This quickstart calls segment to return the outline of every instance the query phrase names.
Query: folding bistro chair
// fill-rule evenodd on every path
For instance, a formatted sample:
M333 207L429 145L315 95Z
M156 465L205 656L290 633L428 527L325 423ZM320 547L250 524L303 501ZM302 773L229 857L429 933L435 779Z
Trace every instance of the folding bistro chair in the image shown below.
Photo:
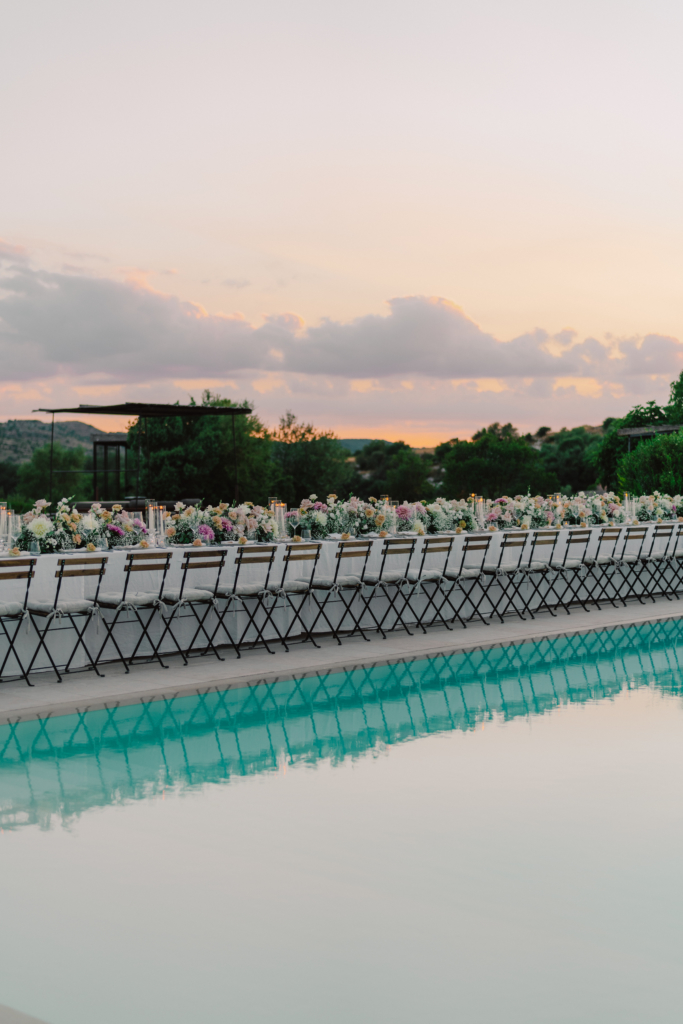
M441 586L444 599L440 608L448 605L454 616L448 621L454 622L456 618L465 629L466 622L461 613L468 603L472 611L467 621L472 621L475 615L486 625L490 625L490 621L481 614L480 607L484 596L483 579L483 569L492 539L490 535L485 537L479 536L465 538L459 560L452 566L447 565L443 575ZM475 588L479 588L480 594L476 605L473 597ZM457 608L452 599L457 594L460 599Z
M597 550L594 555L584 555L584 564L588 570L581 584L589 599L595 603L596 608L600 610L600 600L607 600L616 608L615 598L617 594L613 581L615 569L615 551L623 528L618 527L605 527L601 529L598 540ZM608 592L608 587L612 590L612 596Z
M219 654L213 642L213 634L210 637L205 624L210 611L216 607L216 597L220 576L225 562L227 551L210 547L183 551L181 588L165 588L160 597L163 607L170 612L159 640L154 650L157 657L167 634L182 658L184 665L188 664L187 655L191 655L196 640L201 632L207 640L207 646L194 653L205 654L212 651L219 660L224 660ZM197 624L194 635L185 649L180 645L172 627L181 621L181 613L188 609ZM194 588L187 585L188 573L200 570L208 570L216 572L214 587L199 585Z
M335 555L336 565L333 577L316 576L312 583L310 596L315 609L315 616L309 630L311 635L322 617L340 646L341 644L340 634L347 617L351 618L353 625L348 637L359 631L364 640L369 641L363 629L362 620L365 609L361 596L361 586L365 576L368 561L373 545L373 540L351 540L339 542ZM329 613L336 602L340 603L343 609L341 617L335 624L330 620ZM347 566L348 559L356 561L359 572L352 574L339 571ZM360 615L354 615L354 604L360 605Z
M454 542L454 537L438 536L423 538L419 569L408 569L407 578L411 588L406 598L409 605L414 598L419 597L426 599L426 604L421 613L411 606L411 611L415 614L417 626L426 634L424 619L431 609L433 614L427 625L432 625L438 620L449 630L453 629L441 615L440 608L444 603L442 599L438 608L435 602L436 595L440 594L445 572Z
M264 630L271 619L266 602L275 601L274 593L269 589L270 577L278 547L274 545L243 546L237 547L235 559L235 575L232 585L217 585L215 589L215 598L225 602L222 608L217 608L218 621L211 637L211 643L220 629L224 632L229 644L240 659L242 647L248 645L253 646L262 640L269 654L275 654L268 645ZM257 566L264 577L260 582L242 582L243 570L253 566ZM238 624L237 614L242 608L247 616L247 624L237 637ZM230 613L235 615L234 626L235 636L234 638L225 620ZM256 617L261 609L264 613L264 621L260 627ZM251 628L256 631L256 639L246 639Z
M108 642L114 642L114 630L121 616L126 613L127 617L132 613L141 628L141 632L131 655L123 659L126 673L136 657L155 658L163 668L169 668L163 662L149 633L149 628L153 620L162 610L162 600L164 587L173 551L164 551L143 550L127 553L124 567L125 579L123 592L101 593L97 599L97 604L101 611L107 610L114 613L110 621L102 614L102 619L107 635L96 658L96 663L100 662ZM131 574L138 572L154 572L162 574L158 588L154 591L131 591ZM137 654L145 638L150 644L151 654Z
M683 586L683 525L679 524L677 527L672 544L671 552L669 560L669 569L671 576L671 585L669 588L670 593L679 600L680 596L679 591Z
M664 578L671 560L672 552L675 548L679 528L672 522L655 525L652 532L650 544L647 553L642 555L639 575L646 594L655 603L656 594L662 595L671 600L666 587L661 586L664 582Z
M488 619L492 619L494 614L503 622L503 616L511 605L522 621L526 618L514 603L515 597L519 596L519 588L526 578L522 566L522 560L529 537L528 531L511 531L503 534L500 546L498 561L495 566L482 563L482 572L488 581L483 590L482 597L488 599L491 609ZM489 594L494 584L500 586L501 592L496 603ZM504 600L505 604L501 612L500 607ZM510 551L510 558L506 557Z
M35 575L36 558L12 558L0 560L0 581L19 580L26 579L26 585L23 601L6 601L0 604L0 626L8 642L8 649L0 667L0 679L2 679L9 659L13 654L19 668L19 675L29 686L33 685L24 669L15 645L16 639L22 623L28 617L27 606L31 582ZM10 633L9 625L14 625L14 629Z
M573 601L579 602L587 613L589 609L580 594L580 589L585 571L584 557L591 538L591 528L568 529L564 555L560 557L554 557L551 562L551 567L555 572L555 578L550 580L549 593L553 592L557 600L557 606L563 608L569 616L570 612L569 607ZM566 585L561 595L555 590L555 586L561 578Z
M404 588L410 585L408 574L416 542L416 538L399 537L384 539L379 572L367 571L363 574L360 598L364 606L361 616L368 611L376 627L385 640L386 636L384 625L392 611L396 617L389 631L396 629L399 623L406 631L408 635L412 635L403 618L403 614L408 606L404 593ZM371 605L377 602L380 597L386 598L388 605L379 621L373 611ZM404 561L404 565L397 569L388 567L395 564L388 559L399 558ZM397 607L399 597L402 601L402 610ZM363 587L369 592L363 594Z
M76 642L62 669L65 674L69 673L71 664L79 648L82 648L90 667L98 676L103 677L84 640L84 634L91 621L99 615L97 602L102 580L105 574L108 556L98 557L86 556L59 559L56 573L57 585L53 603L31 600L27 601L27 609L38 636L38 644L27 670L28 675L42 649L61 683L62 677L58 667L53 658L47 643L48 634L63 631L62 621L67 618L76 635ZM94 599L81 598L60 600L60 593L64 579L91 577L98 577ZM38 624L41 619L45 623L42 632ZM51 628L55 622L59 624L56 630Z
M642 596L635 592L640 581L638 568L640 567L643 550L648 532L647 524L625 528L623 536L621 550L614 554L615 576L619 584L616 597L626 606L626 600L635 595L643 605Z
M280 581L267 583L267 588L276 599L268 613L264 629L270 620L286 651L290 650L286 644L297 620L304 634L304 642L310 640L314 646L319 647L305 624L301 612L311 593L322 545L321 541L312 543L291 543L286 545L283 557L283 571ZM284 608L290 607L294 615L286 630L284 636L280 635L276 625L272 620L272 616L277 606L277 598L282 598ZM290 565L298 562L313 562L309 576L296 579L286 579Z
M548 603L547 598L555 572L553 562L559 536L559 530L534 530L528 560L523 567L530 592L524 610L535 620L532 604L534 598L538 598L538 603L535 608L536 613L544 608L555 618L556 613L552 605Z

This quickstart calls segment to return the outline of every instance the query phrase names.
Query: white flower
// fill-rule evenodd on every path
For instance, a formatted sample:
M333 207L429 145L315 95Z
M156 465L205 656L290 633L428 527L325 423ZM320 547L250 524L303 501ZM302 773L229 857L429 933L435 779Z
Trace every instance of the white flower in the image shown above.
M88 531L94 530L98 528L100 524L96 516L90 513L88 513L82 517L78 528Z
M312 494L309 496L309 500L313 502L317 501L317 496L316 494Z
M39 516L32 520L28 525L28 530L37 538L42 538L53 531L54 527L51 521L46 516Z
M314 512L312 518L323 527L327 525L327 515L319 510Z

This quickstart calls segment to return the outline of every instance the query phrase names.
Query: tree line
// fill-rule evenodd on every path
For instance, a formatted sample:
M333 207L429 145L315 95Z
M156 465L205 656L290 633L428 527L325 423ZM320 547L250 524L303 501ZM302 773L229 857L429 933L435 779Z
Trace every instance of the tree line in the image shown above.
M494 423L478 431L470 440L452 439L421 455L404 442L372 441L356 453L355 460L331 431L320 430L287 412L275 430L269 430L254 412L234 418L235 449L232 418L215 416L154 418L132 424L129 430L129 493L134 493L138 478L141 492L158 499L192 497L213 503L234 498L264 503L273 494L292 507L310 494L368 497L386 494L400 501L430 500L440 494L459 499L473 493L492 498L504 495L587 491L601 486L606 490L650 493L655 490L673 494L683 492L683 435L675 433L637 441L628 452L628 439L618 434L619 428L683 423L683 373L671 385L669 402L662 407L653 402L635 406L620 419L607 418L599 429L580 427L554 432L542 426L533 434L521 435L513 425ZM18 466L0 462L0 496L20 512L49 491L50 448L36 448L30 461ZM55 445L53 498L72 493L79 500L93 499L92 456L83 450ZM239 404L205 390L200 403L206 406L229 406Z

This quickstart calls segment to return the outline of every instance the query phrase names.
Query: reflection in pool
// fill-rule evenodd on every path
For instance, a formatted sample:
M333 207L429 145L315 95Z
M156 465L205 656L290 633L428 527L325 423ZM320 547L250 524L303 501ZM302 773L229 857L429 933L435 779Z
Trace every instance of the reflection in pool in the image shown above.
M280 769L283 764L338 762L430 734L473 729L482 721L544 714L561 705L610 699L623 690L653 685L664 694L682 693L683 622L666 621L398 663L366 667L267 684L0 726L0 823L5 829L38 823L45 828L58 819L67 823L90 808L150 797L171 788L187 789Z

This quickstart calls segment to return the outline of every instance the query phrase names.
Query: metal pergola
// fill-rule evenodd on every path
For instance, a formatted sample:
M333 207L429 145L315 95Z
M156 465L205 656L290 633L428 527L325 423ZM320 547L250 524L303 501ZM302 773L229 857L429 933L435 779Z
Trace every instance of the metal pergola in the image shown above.
M631 443L632 439L655 436L660 433L675 433L679 431L682 425L670 424L654 424L647 427L625 428L618 428L617 435L628 437L628 451L631 452Z
M235 416L251 414L252 408L237 406L214 406L127 402L114 405L80 405L72 408L50 409L41 408L32 411L47 413L52 415L50 451L50 502L53 496L53 470L54 420L55 415L64 413L85 415L111 415L135 417L144 421L150 418L177 417L189 419L205 416L228 416L232 418L232 433L235 482L235 499L239 500L237 450L235 428ZM136 497L139 497L140 481L140 462L141 446L138 442ZM145 423L145 434L147 441L147 486L149 489L149 438ZM116 444L120 445L121 441L117 439Z

